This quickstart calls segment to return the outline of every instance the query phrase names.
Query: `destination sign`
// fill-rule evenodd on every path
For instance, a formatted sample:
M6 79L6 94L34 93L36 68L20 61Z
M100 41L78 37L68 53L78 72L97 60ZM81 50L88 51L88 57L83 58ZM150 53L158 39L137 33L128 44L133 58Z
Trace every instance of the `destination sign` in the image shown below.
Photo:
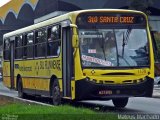
M81 26L81 25L85 26L92 25L122 25L126 24L135 25L145 25L146 21L144 15L140 14L130 13L102 13L96 12L98 13L84 13L80 14L77 18L77 25Z
M87 18L87 22L90 23L94 23L92 24L97 23L121 23L126 24L124 23L129 24L133 24L134 22L135 17L130 16L126 16L125 18L125 16L121 17L107 16L88 16Z

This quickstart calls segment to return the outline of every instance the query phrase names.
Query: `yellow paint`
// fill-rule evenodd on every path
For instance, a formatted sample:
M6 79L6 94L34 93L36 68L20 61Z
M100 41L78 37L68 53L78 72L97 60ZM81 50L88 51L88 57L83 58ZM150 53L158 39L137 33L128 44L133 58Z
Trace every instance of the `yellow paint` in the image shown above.
M75 99L75 81L73 79L71 82L71 95L72 97L70 98Z
M19 13L20 9L25 2L25 0L11 0L10 2L1 7L0 8L0 18L3 19L4 19L4 18L7 14L9 10L11 10L15 12L17 15ZM39 0L28 0L31 4L35 6Z
M88 70L90 69L84 69L83 72L86 76L84 77L88 77L92 80L96 80L98 84L99 83L101 82L99 81L114 81L114 84L123 84L123 81L126 80L138 80L143 78L149 75L147 74L152 71L148 68L146 69L140 69L124 70L98 70L94 69ZM103 75L105 74L109 73L107 74L112 73L122 73L126 74L124 73L130 73L134 75L115 75L117 76L113 75ZM94 70L94 74L92 74L92 70ZM152 73L151 75L153 75ZM152 76L151 78L153 78ZM138 82L140 82L139 80Z
M60 61L60 68L61 70L61 59L59 58L50 58L48 59L41 59L35 60L19 61L15 61L15 66L17 65L19 66L18 70L16 67L15 72L15 76L19 75L17 74L21 75L23 83L24 88L29 88L33 89L49 91L49 87L50 79L54 74L57 78L61 78L62 76L62 74L60 70L56 68L57 65L52 65L56 63L56 61Z
M3 62L3 76L10 76L10 63L8 62Z
M17 82L16 84L17 80L16 82L17 77L14 77L14 87L16 90L17 86Z
M29 0L31 4L32 3L33 5L38 4L36 3L40 0Z
M10 77L3 77L3 83L6 87L10 88L11 86L10 82L11 83L10 81Z
M49 87L50 83L50 79L42 79L38 78L37 80L35 77L35 84L36 90L39 90L50 91Z
M149 77L154 78L155 77L154 70L154 64L155 66L154 59L154 54L152 41L151 34L150 33L148 21L147 22L147 30L149 42L150 46L149 44L150 50L150 60L151 64L150 67L150 71L151 75L150 73Z

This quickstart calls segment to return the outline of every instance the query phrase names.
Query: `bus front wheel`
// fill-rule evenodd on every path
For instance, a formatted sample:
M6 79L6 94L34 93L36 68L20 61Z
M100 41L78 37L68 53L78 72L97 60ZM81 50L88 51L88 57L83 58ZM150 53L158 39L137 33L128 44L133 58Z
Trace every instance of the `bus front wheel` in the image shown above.
M112 101L115 107L119 108L123 108L127 105L128 101L128 98L114 98L116 99L112 99Z
M61 100L60 89L59 84L57 79L55 79L52 85L52 99L53 105L57 105L61 104Z

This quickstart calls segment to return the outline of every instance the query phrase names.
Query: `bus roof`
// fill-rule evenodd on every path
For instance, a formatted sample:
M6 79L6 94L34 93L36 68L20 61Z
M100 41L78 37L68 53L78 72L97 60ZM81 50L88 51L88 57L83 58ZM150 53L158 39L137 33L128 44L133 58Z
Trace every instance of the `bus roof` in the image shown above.
M69 20L73 22L73 24L75 19L70 16L75 16L81 13L90 12L125 12L123 13L127 12L136 13L140 13L146 16L143 12L138 11L134 10L118 9L89 9L87 10L80 10L67 13L63 15L58 16L44 21L42 22L31 25L17 30L4 34L3 38L6 38L14 36L25 33L26 32L32 31L37 29L42 28L46 26L53 25L51 24L59 23L65 20Z

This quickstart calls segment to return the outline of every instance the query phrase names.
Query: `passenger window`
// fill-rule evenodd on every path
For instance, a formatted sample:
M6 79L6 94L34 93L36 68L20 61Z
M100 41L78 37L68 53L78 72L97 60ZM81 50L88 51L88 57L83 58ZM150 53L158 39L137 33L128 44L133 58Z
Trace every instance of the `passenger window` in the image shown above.
M24 57L29 58L33 58L34 54L34 33L32 32L28 33L25 35L25 41L24 46L25 44L24 51Z
M9 60L10 52L10 44L9 39L5 39L4 42L4 60Z
M47 50L47 56L58 56L60 54L61 42L61 29L60 25L56 25L58 26L54 26L50 28L48 28L48 35Z
M37 30L35 34L36 36L35 52L35 57L45 57L46 55L46 43L47 33L46 29L40 29L42 30Z
M18 36L16 38L15 46L17 47L21 47L22 45L22 35Z
M15 37L15 59L22 59L23 55L23 48L22 39L22 35L18 35L20 36Z
M4 49L6 50L10 49L10 46L9 39L6 39L5 42L4 47L5 45Z

